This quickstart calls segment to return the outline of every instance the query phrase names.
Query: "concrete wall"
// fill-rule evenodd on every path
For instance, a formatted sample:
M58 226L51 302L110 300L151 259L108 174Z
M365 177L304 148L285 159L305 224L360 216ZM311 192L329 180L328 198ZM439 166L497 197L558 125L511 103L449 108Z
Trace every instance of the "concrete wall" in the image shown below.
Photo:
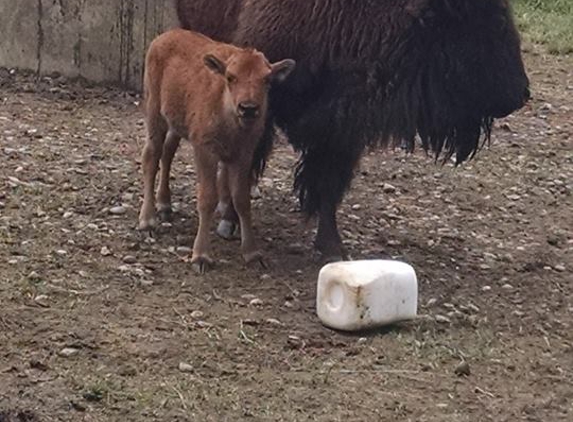
M40 74L58 73L71 77L83 77L91 81L117 83L130 88L140 88L145 50L149 42L160 32L177 24L173 0L0 0L0 67L34 70Z

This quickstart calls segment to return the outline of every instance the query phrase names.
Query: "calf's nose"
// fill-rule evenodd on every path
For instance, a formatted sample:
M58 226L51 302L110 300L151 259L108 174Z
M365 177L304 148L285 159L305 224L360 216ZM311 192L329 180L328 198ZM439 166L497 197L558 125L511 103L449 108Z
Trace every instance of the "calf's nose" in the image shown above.
M259 112L259 107L256 103L250 102L241 102L238 106L238 113L240 117L247 118L253 118L258 116Z

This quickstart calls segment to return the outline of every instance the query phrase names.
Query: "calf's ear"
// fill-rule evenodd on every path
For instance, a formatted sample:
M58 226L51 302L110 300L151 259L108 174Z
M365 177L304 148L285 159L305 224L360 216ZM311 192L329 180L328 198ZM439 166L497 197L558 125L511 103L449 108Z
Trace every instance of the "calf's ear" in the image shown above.
M204 60L205 65L213 72L217 74L224 75L226 72L226 65L219 59L215 56L211 54L206 54L208 55L205 55L203 60Z
M280 83L284 81L294 69L296 65L295 61L291 59L286 59L275 63L271 65L271 78L273 82Z

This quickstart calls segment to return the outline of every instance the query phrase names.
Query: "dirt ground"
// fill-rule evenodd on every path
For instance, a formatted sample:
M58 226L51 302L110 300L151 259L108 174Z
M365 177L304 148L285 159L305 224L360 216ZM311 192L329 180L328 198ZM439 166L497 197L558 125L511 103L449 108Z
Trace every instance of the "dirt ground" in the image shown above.
M263 197L254 202L257 229L270 269L243 268L236 243L215 239L216 269L202 277L195 275L184 258L197 227L193 190L194 180L190 146L182 148L175 163L174 197L179 206L172 225L163 225L152 239L135 231L140 195L139 153L145 133L134 95L47 78L39 82L19 73L0 72L0 421L372 421L573 421L573 59L528 53L527 60L535 98L525 109L497 124L492 145L464 167L439 166L421 152L408 156L400 150L368 154L340 211L341 231L354 258L393 257L411 263L417 270L420 290L419 319L381 331L348 335L323 328L315 314L315 286L320 263L312 252L313 224L304 224L291 191L294 155L286 143L279 144L261 186Z

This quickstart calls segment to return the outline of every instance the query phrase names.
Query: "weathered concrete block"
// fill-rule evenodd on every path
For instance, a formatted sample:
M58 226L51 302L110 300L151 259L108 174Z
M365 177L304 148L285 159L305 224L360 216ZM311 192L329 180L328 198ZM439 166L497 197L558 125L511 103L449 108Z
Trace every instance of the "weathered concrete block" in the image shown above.
M149 43L157 34L177 24L173 0L100 0L96 2L87 0L0 0L0 35L0 66L35 70L42 74L57 72L70 77L83 77L91 81L118 83L129 88L139 88L141 84L145 52Z
M39 31L39 13L37 1L30 0L17 2L9 0L0 0L0 66L5 67L37 70L40 34Z

